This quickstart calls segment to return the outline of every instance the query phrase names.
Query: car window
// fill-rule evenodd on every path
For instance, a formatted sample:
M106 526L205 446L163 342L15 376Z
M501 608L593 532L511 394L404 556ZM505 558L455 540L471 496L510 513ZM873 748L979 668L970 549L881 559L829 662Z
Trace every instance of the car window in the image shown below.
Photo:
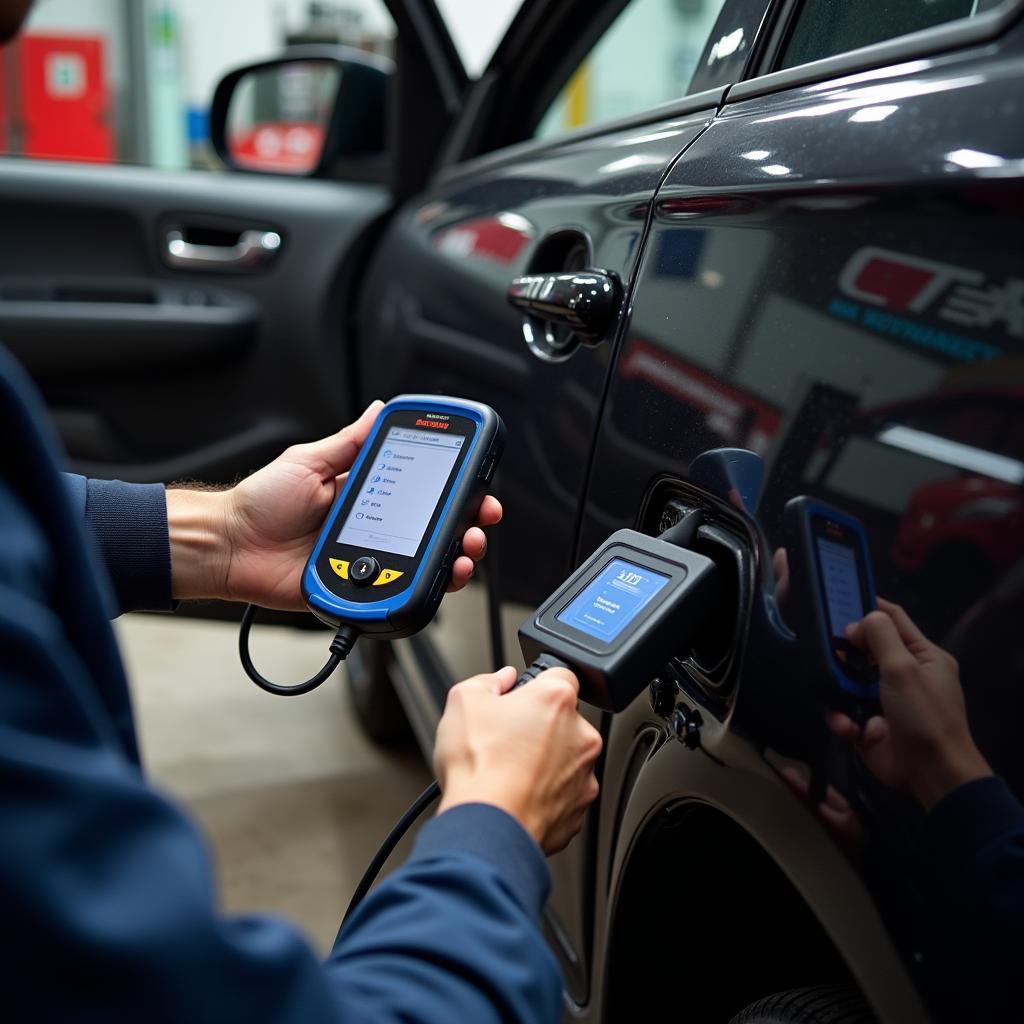
M540 120L533 136L542 139L575 128L628 116L686 95L726 0L631 0L594 46Z
M148 3L126 3L122 0L37 0L21 36L0 51L0 154L46 159L143 164L167 168L218 167L207 142L207 113L216 83L229 69L281 53L286 47L312 43L342 43L390 56L395 29L382 0L309 3L296 0L158 0Z
M483 71L514 17L522 5L524 0L434 0L467 72L470 77L477 77Z
M969 18L1001 5L1000 0L879 0L805 0L797 14L778 67L782 69L829 57L886 40L960 19Z

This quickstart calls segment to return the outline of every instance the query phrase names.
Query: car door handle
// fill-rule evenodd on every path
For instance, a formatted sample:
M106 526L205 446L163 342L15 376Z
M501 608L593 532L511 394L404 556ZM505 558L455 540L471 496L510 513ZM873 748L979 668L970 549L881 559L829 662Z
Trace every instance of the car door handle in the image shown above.
M618 277L613 273L592 268L580 271L534 274L515 278L507 292L508 301L529 316L569 329L583 341L594 344L604 339L616 321L621 297L621 287Z
M280 249L282 240L278 232L262 230L246 230L241 233L236 243L228 246L195 244L187 241L182 231L178 229L171 229L166 232L165 259L170 266L183 269L228 270L257 267Z

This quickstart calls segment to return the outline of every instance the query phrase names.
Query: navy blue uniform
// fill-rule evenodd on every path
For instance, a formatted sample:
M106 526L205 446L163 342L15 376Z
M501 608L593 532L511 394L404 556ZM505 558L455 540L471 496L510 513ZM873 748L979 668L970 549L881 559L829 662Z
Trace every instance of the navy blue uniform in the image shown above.
M1020 1007L1020 969L1024 962L1024 808L1001 778L992 777L966 783L937 804L925 820L923 862L925 887L935 921L935 939L943 952L929 965L938 999L936 1014L943 1020L1010 1020L1002 1013L1010 1006Z
M250 1022L422 1022L556 1021L560 1014L560 975L536 925L550 882L541 850L515 820L493 807L471 805L453 809L424 826L408 863L377 888L347 924L327 961L321 963L293 927L265 917L225 917L218 913L207 851L199 834L181 810L146 784L140 765L126 682L107 615L134 607L170 605L170 565L163 489L65 478L58 473L54 442L31 384L0 350L0 836L0 985L4 1020Z

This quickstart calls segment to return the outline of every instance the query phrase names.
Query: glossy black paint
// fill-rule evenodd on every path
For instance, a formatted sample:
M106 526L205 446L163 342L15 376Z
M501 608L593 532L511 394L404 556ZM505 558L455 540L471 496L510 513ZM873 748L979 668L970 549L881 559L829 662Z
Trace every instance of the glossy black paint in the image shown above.
M367 394L393 394L415 379L419 391L486 396L508 425L509 442L496 484L507 512L497 545L502 599L531 604L562 581L573 564L574 539L598 416L616 331L601 346L580 348L566 361L555 365L537 360L524 341L521 313L509 306L505 295L513 280L531 271L559 271L563 266L537 265L535 255L554 237L573 236L585 254L583 266L599 267L617 276L628 293L655 190L673 158L695 138L714 114L712 106L661 124L543 150L501 167L486 163L478 176L470 165L400 212L380 247L362 297L363 336L368 339L362 362L361 392ZM557 252L573 260L573 250L559 246Z
M1022 708L1024 537L1024 316L1022 218L1024 30L1018 25L997 42L793 87L666 123L507 152L459 168L398 217L378 255L365 294L364 388L381 394L407 387L460 393L493 404L510 424L509 449L497 489L506 506L493 585L502 604L535 605L614 530L631 525L656 533L673 509L702 506L710 517L697 542L729 571L721 634L676 659L655 688L657 714L643 695L615 719L606 718L601 800L584 833L557 867L551 932L564 967L572 1015L582 1020L636 1018L666 1010L665 962L698 979L685 1008L699 1020L726 1019L759 994L823 980L859 984L884 1022L938 1020L962 994L940 935L941 911L913 884L921 812L910 800L875 783L825 726L821 701L794 669L800 649L774 596L773 548L782 544L785 502L803 493L846 509L866 523L879 593L905 605L921 626L960 659L972 730L995 767L1024 795L1024 760L1014 739ZM620 274L625 293L618 336L558 364L530 356L504 292L514 275L564 268L534 265L547 234L568 228L589 241L588 263ZM768 466L759 503L729 503L709 477L687 470L701 452L726 445L761 452ZM847 808L841 827L819 820L806 801L808 787L834 792Z
M414 379L420 391L487 397L508 426L508 444L493 486L505 508L504 522L490 539L486 570L498 606L531 608L563 581L573 567L576 535L599 413L618 329L598 346L580 346L563 362L542 361L526 346L522 314L508 304L505 293L515 276L599 266L622 281L624 312L656 190L674 157L697 137L715 113L718 95L691 112L661 123L504 156L486 157L457 168L430 193L399 212L381 244L367 280L362 305L361 394L395 394ZM568 993L580 1003L587 999L590 981L587 961L579 955L590 943L590 913L574 889L593 874L586 848L581 842L555 864L566 902L553 902L547 923L556 948L561 951ZM428 684L415 688L422 701L437 691ZM417 712L429 721L440 713L437 705ZM516 658L512 649L495 659Z
M880 593L904 605L922 628L959 658L972 728L994 766L1022 792L1024 763L1013 737L1020 713L1022 639L1004 626L1024 611L1021 587L1024 406L1019 377L1024 331L1020 290L1024 259L1018 244L1024 145L1019 129L1023 34L1018 29L997 53L982 49L870 72L729 106L676 165L660 191L625 340L620 348L600 428L579 553L583 557L614 527L631 521L656 476L682 466L707 447L731 443L762 451L769 467L757 518L774 547L782 543L782 506L803 493L841 505L868 525ZM883 916L906 969L937 1013L949 997L955 953L936 939L942 914L913 883L921 813L908 801L874 783L821 725L821 710L787 678L786 663L752 614L744 663L736 665L726 724L778 767L831 765L828 782L847 804L849 829L834 836L849 858L865 866L864 889ZM765 556L758 561L758 590L771 588L772 566ZM684 775L663 800L688 796Z

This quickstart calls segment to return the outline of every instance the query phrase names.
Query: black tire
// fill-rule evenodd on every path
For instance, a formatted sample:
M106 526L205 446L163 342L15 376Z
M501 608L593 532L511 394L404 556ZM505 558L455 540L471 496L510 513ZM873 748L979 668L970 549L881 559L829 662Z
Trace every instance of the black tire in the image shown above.
M856 991L848 987L839 985L822 985L784 991L763 998L750 1005L731 1019L730 1024L876 1024L876 1019L865 999Z
M363 638L356 645L346 661L350 705L365 734L377 745L395 749L414 746L415 739L410 723L395 690L391 675L393 656L388 642L370 640Z

